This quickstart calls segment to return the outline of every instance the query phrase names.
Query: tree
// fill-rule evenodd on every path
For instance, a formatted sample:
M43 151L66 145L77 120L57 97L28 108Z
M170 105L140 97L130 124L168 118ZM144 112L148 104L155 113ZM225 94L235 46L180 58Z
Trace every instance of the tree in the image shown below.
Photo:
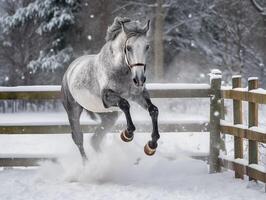
M164 70L164 43L163 39L164 25L164 16L163 1L161 0L157 0L156 10L155 13L155 17L154 36L153 40L154 42L154 68L156 78L160 80L163 80Z
M166 62L171 62L172 59L181 52L188 54L197 54L207 61L209 66L213 67L217 67L224 71L228 78L233 74L237 74L257 76L261 74L261 69L262 57L254 42L258 36L260 26L258 26L257 15L252 10L249 0L238 0L234 1L226 0L220 0L212 1L213 0L198 1L194 0L190 1L172 0L165 16L165 34L164 36L166 44L172 48L165 48ZM197 67L201 73L206 73L209 69L206 65ZM195 72L190 75L194 76Z
M28 84L32 84L33 78L33 74L35 75L34 79L40 80L37 83L41 84L43 80L50 70L56 72L64 67L71 60L72 54L72 47L67 45L66 36L69 32L70 28L75 22L75 18L74 14L78 9L79 2L76 0L64 0L60 1L54 0L31 0L25 1L21 0L17 2L9 0L6 0L2 3L6 12L5 16L1 18L0 58L9 71L9 85ZM58 77L53 77L55 78L50 80L58 79ZM41 78L37 79L39 74ZM46 83L49 82L46 78Z

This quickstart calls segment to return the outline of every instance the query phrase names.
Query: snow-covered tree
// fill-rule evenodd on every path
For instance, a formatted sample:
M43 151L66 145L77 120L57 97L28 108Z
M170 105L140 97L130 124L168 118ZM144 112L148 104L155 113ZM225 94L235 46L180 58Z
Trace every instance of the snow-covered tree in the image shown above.
M166 16L165 36L167 45L173 47L166 50L169 57L165 60L170 60L174 55L184 51L193 52L197 52L207 59L211 66L216 66L227 72L230 76L235 73L245 75L260 75L263 63L262 62L262 56L255 47L253 40L258 32L258 16L253 11L249 0L239 0L235 1L225 0L185 1L177 0L171 2L171 5Z
M74 13L78 10L79 0L26 0L28 1L20 0L16 1L8 0L4 0L2 3L4 6L6 13L1 19L0 46L1 46L0 55L1 62L9 69L9 80L11 85L32 83L33 75L38 72L45 76L45 71L49 70L56 71L60 68L66 67L69 62L72 55L72 49L66 40L67 35L71 27L75 22L75 17Z

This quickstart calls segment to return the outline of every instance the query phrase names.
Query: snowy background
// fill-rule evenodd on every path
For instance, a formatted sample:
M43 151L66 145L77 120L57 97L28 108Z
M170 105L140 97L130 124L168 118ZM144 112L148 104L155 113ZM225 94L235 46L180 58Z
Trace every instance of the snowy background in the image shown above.
M56 85L61 83L62 76L71 61L82 55L97 53L105 42L104 38L108 26L112 23L115 16L125 16L143 21L151 19L150 43L152 48L149 57L147 82L209 83L209 70L216 67L223 72L223 85L231 85L231 75L240 74L244 77L242 86L246 86L246 77L257 76L260 80L260 87L266 88L265 56L266 48L265 0L200 0L149 0L143 1L111 0L0 0L0 86L37 85ZM231 171L208 175L208 166L206 162L189 158L194 155L207 155L209 150L209 133L199 133L163 133L155 157L146 157L143 152L143 147L150 137L150 133L137 133L132 143L126 144L121 141L118 133L109 133L104 141L101 153L96 153L90 148L89 141L91 134L85 136L85 149L89 156L89 162L83 167L78 151L69 134L59 135L0 135L0 156L31 156L35 155L54 156L59 158L58 163L46 162L40 163L40 167L18 168L0 168L0 200L31 199L109 199L200 199L265 200L264 185L235 179ZM59 101L38 101L0 101L0 124L19 123L67 123L67 117ZM160 111L159 122L171 121L182 122L209 121L209 100L197 99L159 99L154 101ZM139 119L145 120L149 123L149 115L135 105L132 109L133 121ZM233 157L233 138L228 136L225 141L227 155ZM264 117L266 113L265 106L259 106L259 126L266 128ZM260 144L260 164L266 168L265 146ZM232 121L232 101L226 101L227 112L226 120ZM82 121L89 122L88 116L82 115ZM245 156L247 156L247 148L245 144ZM248 124L245 117L243 123Z

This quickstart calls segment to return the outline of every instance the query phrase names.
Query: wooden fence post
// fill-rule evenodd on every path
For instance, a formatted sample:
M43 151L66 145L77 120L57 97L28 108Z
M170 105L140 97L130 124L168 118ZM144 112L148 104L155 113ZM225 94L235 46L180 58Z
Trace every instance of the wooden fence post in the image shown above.
M220 138L221 136L220 144L221 142L220 150L224 152L224 154L227 154L225 142L226 138L226 134L222 133L219 134L221 134ZM225 114L226 108L224 103L224 99L222 98L221 98L221 111L220 118L221 120L225 120Z
M258 126L258 105L257 103L249 102L248 105L248 127L257 126ZM258 162L258 143L255 141L250 140L248 141L249 149L248 147L249 155L249 164L257 164ZM249 78L248 83L248 91L259 88L258 87L258 78L254 77L253 78ZM249 180L253 180L255 179L249 178Z
M242 101L240 100L233 100L233 118L234 124L241 124L243 123L242 110ZM234 137L234 157L235 159L240 158L242 159L243 157L243 139L239 137L235 136ZM235 166L235 178L239 178L243 179L244 177L244 168L241 166ZM233 76L232 79L232 88L241 88L241 76Z
M219 75L216 70L215 74L211 73L211 87L210 108L210 147L209 166L210 164L209 172L212 173L220 172L221 170L219 159L220 144L221 140L220 135L220 126L221 106L221 71Z

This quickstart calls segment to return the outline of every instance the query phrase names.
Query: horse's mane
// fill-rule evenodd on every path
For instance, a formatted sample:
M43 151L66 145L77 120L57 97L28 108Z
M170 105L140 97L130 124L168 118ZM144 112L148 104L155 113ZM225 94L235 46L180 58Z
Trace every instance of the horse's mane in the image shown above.
M122 25L123 23L126 28L128 37L145 34L146 32L141 25L142 24L138 21L132 21L128 18L124 17L125 18L120 17L116 17L112 25L108 27L105 39L107 43L107 41L111 41L115 39L122 30Z

